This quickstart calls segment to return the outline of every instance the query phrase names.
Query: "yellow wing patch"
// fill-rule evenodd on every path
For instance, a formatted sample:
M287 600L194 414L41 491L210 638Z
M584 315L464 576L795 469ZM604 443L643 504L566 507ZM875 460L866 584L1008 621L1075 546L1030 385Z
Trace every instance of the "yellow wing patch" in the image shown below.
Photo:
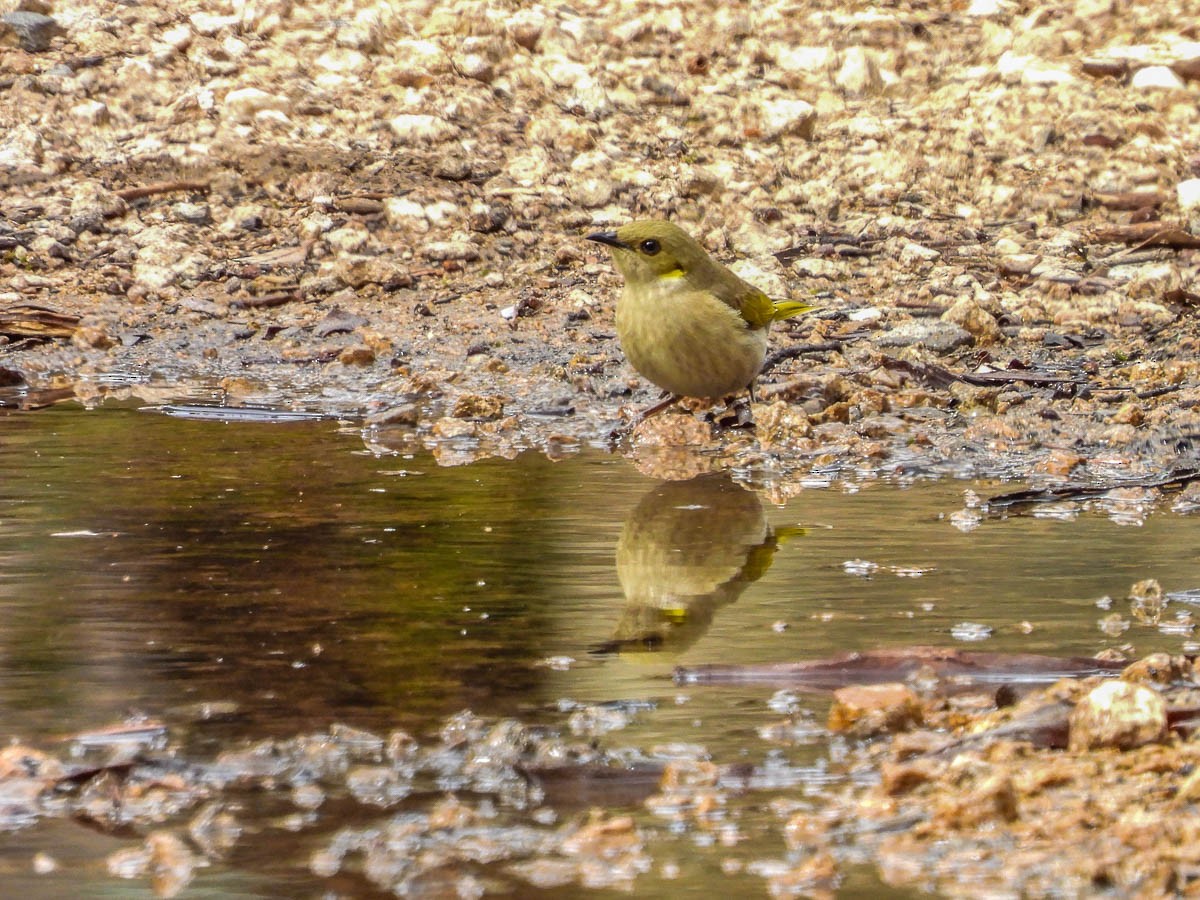
M773 300L763 293L756 291L746 297L741 306L741 316L751 328L763 328L771 322L791 318L816 308L815 306L798 301L779 301Z

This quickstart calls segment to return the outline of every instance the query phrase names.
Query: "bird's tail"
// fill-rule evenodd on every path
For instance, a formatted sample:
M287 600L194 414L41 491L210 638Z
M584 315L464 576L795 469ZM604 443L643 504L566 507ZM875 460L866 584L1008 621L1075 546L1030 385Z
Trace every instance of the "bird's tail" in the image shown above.
M782 300L773 300L773 313L771 319L773 321L778 321L788 319L799 315L817 308L816 306L804 303L800 301Z

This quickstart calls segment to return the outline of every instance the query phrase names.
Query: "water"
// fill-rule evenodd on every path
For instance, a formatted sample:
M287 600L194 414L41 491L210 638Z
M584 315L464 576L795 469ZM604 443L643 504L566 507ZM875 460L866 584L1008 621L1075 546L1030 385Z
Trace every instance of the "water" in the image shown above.
M1200 519L1158 508L1148 511L1102 510L1061 517L985 517L969 532L951 523L969 489L984 497L1014 486L960 482L866 483L812 487L778 507L724 475L668 485L643 476L621 458L596 452L551 462L538 454L442 469L427 454L375 455L356 426L329 421L233 422L187 419L132 409L57 409L5 417L0 435L0 720L7 736L49 748L63 735L113 723L135 710L166 719L190 753L208 757L234 741L311 732L338 721L385 733L399 727L418 735L457 710L561 723L563 702L649 701L610 744L703 743L716 757L762 760L771 750L756 737L757 728L780 717L767 708L771 686L677 687L669 677L674 665L790 661L855 649L921 644L1070 655L1129 645L1138 653L1189 648L1190 634L1138 623L1111 637L1096 624L1112 610L1127 615L1130 584L1154 576L1167 591L1199 587ZM47 820L0 836L0 879L32 896L150 896L147 886L104 875L102 856L129 840L95 833L68 822ZM280 841L250 837L236 863L203 869L184 896L319 896L324 883L280 858ZM711 885L713 860L701 852L680 882L639 881L639 892L678 896ZM54 853L64 867L52 877L30 875L30 858L39 849ZM784 755L797 767L818 763L821 747L798 747ZM200 703L228 704L228 713L204 722L194 711ZM866 895L877 889L864 869L850 878ZM825 700L801 698L820 720ZM761 893L762 879L745 879L741 888ZM782 856L776 835L761 852Z

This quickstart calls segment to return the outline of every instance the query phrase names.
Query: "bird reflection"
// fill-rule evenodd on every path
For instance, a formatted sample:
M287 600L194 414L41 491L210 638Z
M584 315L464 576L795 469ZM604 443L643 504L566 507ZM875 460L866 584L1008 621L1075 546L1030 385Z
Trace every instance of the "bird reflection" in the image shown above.
M710 473L686 481L661 483L647 492L626 519L616 550L616 566L627 603L611 639L593 650L598 653L664 649L678 650L688 647L707 631L716 610L734 601L769 569L781 540L800 529L772 529L757 494L738 485L725 473Z

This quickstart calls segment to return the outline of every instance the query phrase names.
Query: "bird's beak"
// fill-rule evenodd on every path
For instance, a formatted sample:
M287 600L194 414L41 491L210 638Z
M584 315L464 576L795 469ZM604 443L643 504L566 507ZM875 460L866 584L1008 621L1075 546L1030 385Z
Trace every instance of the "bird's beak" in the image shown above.
M588 235L585 239L604 244L618 249L631 250L630 246L619 239L615 231L607 231L603 232L598 232Z

